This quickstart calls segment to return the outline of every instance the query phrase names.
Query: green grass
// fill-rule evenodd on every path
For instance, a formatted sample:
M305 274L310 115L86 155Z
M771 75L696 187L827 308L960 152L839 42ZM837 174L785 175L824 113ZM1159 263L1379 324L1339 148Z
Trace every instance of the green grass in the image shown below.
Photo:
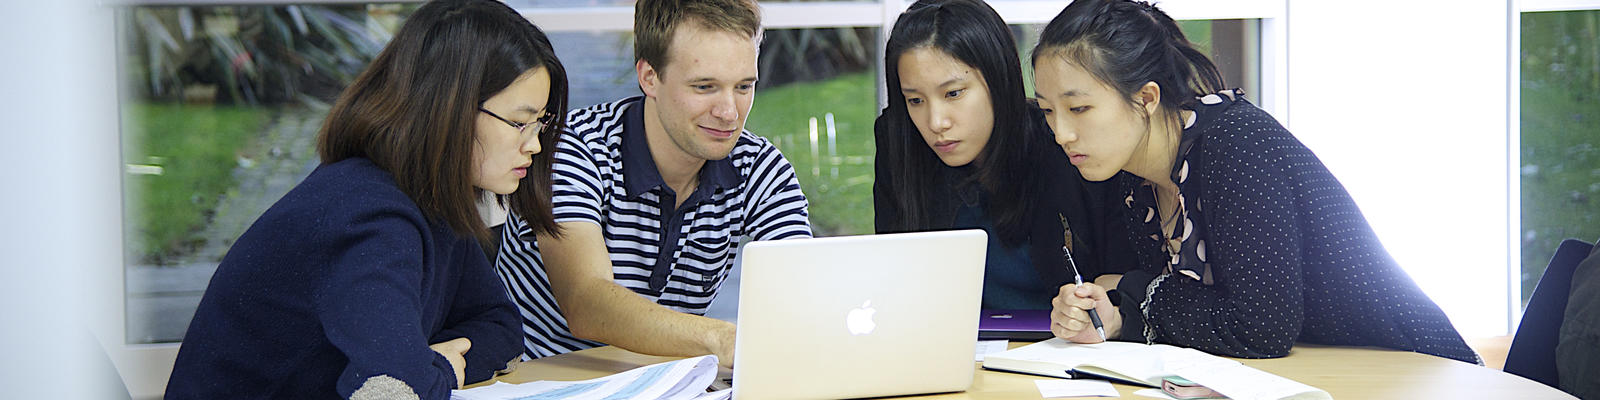
M133 102L125 109L124 120L125 139L124 162L131 166L160 166L160 175L125 173L126 207L128 214L128 242L133 261L160 264L172 264L204 241L198 234L207 222L220 196L234 185L232 172L237 163L237 156L258 134L268 120L268 111L256 108L214 106L191 106Z
M1522 296L1525 305L1559 242L1570 237L1593 242L1600 237L1600 41L1594 31L1600 16L1598 11L1525 13L1522 17L1523 32L1520 130L1522 259Z
M862 72L843 75L828 80L792 84L758 90L747 124L748 130L774 141L793 166L810 204L810 216L813 229L818 236L828 236L873 233L872 195L874 142L873 135L873 121L877 113L877 85L874 72ZM836 154L830 158L825 115L832 112L834 118ZM817 120L817 155L813 157L810 124L812 117Z

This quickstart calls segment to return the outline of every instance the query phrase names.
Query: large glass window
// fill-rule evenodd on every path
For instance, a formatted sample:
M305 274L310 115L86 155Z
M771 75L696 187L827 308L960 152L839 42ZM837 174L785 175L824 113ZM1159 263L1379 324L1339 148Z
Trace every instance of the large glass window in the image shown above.
M1591 242L1600 238L1600 160L1600 82L1600 10L1521 13L1520 100L1521 293L1525 305L1559 243L1564 239L1575 238Z
M316 167L315 138L329 104L381 49L416 4L311 5L167 7L132 7L119 12L123 79L122 124L123 139L127 339L128 343L180 342L209 279L226 250L260 214Z
M260 214L318 165L314 142L328 108L340 91L367 65L418 3L351 3L280 5L213 5L198 0L195 6L132 6L118 10L124 176L126 335L127 343L180 342L207 283L227 249ZM876 27L809 27L767 29L759 62L761 81L746 128L773 141L790 160L810 200L814 230L820 237L872 233L873 121L879 110L880 29ZM573 108L639 94L633 71L632 34L613 27L593 31L564 27L548 33L569 72ZM1231 86L1243 86L1254 100L1260 90L1258 20L1183 21L1184 31L1214 56ZM543 8L629 7L628 0L512 0L507 3L538 19ZM1014 25L1024 63L1042 25ZM607 20L629 17L611 10L594 13ZM730 294L737 293L737 277L730 282Z
M128 343L180 342L208 281L229 246L262 212L307 175L318 163L314 141L330 102L379 51L414 5L135 7L122 13L124 78L123 127L124 134L127 304ZM876 115L875 28L768 29L760 62L762 80L747 128L774 141L792 162L813 204L813 220L820 235L871 233L872 118ZM634 75L631 34L619 31L550 32L553 44L569 71L572 107L581 107L639 94Z
M127 344L180 342L207 283L226 249L268 207L316 167L315 136L334 97L364 68L418 3L355 3L344 1L312 1L296 5L195 0L119 6L117 16L124 172L125 314ZM797 1L772 8L760 59L761 81L746 128L773 141L791 162L811 202L812 222L818 236L872 233L872 123L879 109L880 28L894 17L881 21L874 2ZM569 72L573 108L639 94L633 72L631 21L631 0L507 0L509 4L545 27ZM1185 22L1185 29L1198 43L1209 44L1231 85L1242 86L1254 97L1258 91L1256 20L1241 20L1237 37L1224 33L1226 21ZM159 395L166 375L157 373L133 383L137 396ZM136 352L147 352L151 369L171 364L171 346L146 346ZM1017 25L1024 58L1039 25ZM738 277L735 270L718 302L737 301ZM731 318L731 304L711 312ZM1271 15L1270 8L1244 14Z
M748 130L773 141L792 164L810 203L810 218L817 237L873 233L872 197L874 142L873 122L878 112L877 89L877 28L806 28L766 30L760 57L760 83L747 125Z
M590 31L586 32L553 32L549 34L553 46L568 74L569 90L568 104L570 108L580 108L641 94L638 85L634 66L633 37L629 31Z

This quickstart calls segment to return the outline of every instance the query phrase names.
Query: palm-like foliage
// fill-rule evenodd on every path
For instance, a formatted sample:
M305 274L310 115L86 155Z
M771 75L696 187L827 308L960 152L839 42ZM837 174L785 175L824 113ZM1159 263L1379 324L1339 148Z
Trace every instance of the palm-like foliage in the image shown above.
M271 104L311 99L326 101L336 95L387 43L400 16L413 10L415 5L280 5L276 6L139 7L128 9L123 14L128 81L138 97L156 100L177 100L214 87L214 101L256 104Z
M767 30L764 35L759 63L761 83L764 87L776 87L787 83L817 81L872 68L876 57L874 46L875 28L809 28L805 29L781 29Z

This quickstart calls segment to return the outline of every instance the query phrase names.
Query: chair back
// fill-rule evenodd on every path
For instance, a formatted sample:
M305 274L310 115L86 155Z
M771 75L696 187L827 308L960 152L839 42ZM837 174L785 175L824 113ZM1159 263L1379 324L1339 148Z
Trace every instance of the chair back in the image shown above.
M1578 239L1567 239L1560 244L1537 285L1525 309L1508 352L1503 370L1553 387L1558 387L1558 377L1555 362L1555 349L1569 296L1572 276L1577 265L1590 253L1594 245Z

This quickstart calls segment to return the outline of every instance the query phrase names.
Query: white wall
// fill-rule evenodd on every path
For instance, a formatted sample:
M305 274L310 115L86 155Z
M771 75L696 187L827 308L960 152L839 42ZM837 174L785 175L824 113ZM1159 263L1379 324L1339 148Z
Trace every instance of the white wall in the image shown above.
M0 85L0 203L0 328L0 344L5 344L5 362L0 365L0 384L7 398L104 398L122 387L111 374L111 362L91 331L108 332L112 326L113 302L120 297L120 246L121 202L113 54L111 10L88 0L7 3L7 21L0 29ZM120 343L120 338L101 337L101 343Z
M1446 312L1465 337L1509 334L1516 285L1507 276L1519 249L1509 246L1508 179L1508 23L1508 4L1494 1L1293 0L1288 7L1288 104L1292 118L1289 128L1320 156L1351 192L1393 256Z

